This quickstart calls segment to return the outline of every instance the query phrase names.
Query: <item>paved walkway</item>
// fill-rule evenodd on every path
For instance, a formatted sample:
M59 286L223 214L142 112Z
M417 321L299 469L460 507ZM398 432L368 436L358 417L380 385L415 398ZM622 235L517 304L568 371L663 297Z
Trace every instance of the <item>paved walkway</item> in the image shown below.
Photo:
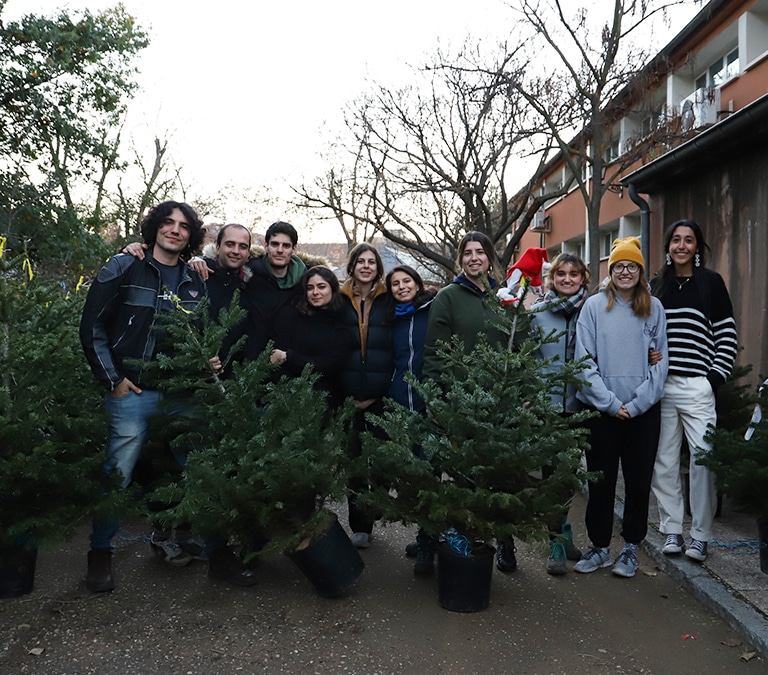
M738 510L725 498L720 515L714 523L714 538L709 544L707 561L701 565L683 556L666 556L661 551L665 537L658 530L658 509L652 496L650 512L650 529L642 548L665 573L683 585L702 603L726 621L759 651L764 658L768 658L768 575L760 571L757 525L755 517ZM621 518L623 504L618 498L615 505L617 518ZM690 517L686 517L684 536L689 541Z

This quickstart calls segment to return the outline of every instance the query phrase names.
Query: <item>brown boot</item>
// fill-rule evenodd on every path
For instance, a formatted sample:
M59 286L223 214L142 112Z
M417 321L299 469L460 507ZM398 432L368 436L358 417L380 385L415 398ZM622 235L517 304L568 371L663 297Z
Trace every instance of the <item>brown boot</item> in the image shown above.
M112 591L115 587L114 581L112 576L111 563L112 553L111 549L93 549L88 552L88 565L86 579L85 578L86 586L91 592L101 592Z

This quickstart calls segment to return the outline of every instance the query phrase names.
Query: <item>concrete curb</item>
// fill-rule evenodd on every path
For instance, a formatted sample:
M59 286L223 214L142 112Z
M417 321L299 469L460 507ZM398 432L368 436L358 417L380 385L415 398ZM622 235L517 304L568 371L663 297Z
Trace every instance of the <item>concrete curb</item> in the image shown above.
M668 556L661 553L665 536L650 525L647 535L641 546L643 550L663 572L685 587L699 602L724 620L746 640L763 658L768 660L768 620L747 601L735 592L728 582L714 574L706 565L693 562L683 555L677 556ZM618 523L622 523L623 502L617 499L614 504L614 511Z

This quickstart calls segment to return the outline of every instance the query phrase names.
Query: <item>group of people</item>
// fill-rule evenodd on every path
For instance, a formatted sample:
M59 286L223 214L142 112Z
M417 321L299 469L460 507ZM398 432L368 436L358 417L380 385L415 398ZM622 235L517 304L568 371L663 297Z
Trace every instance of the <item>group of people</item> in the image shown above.
M183 400L166 401L142 363L154 361L168 338L154 325L157 315L177 308L194 309L205 296L214 321L238 293L247 318L229 332L220 354L211 355L211 369L220 371L234 345L244 343L236 358L255 359L273 342L269 357L278 375L295 376L311 363L332 407L352 398L357 411L350 425L350 453L360 453L362 432L382 433L365 413L382 413L387 399L426 416L429 412L408 377L440 379L440 344L457 335L468 352L482 339L503 349L507 337L497 328L488 294L495 288L498 265L491 240L479 231L466 234L458 246L459 275L438 293L427 289L417 270L403 264L386 273L379 251L368 243L359 244L349 254L343 285L327 266L307 266L296 253L298 234L290 223L276 222L265 232L263 257L251 256L251 231L237 223L222 227L209 257L191 260L203 241L203 224L188 204L164 201L149 212L141 226L144 243L110 259L90 286L79 333L88 362L105 389L109 428L104 471L118 473L123 487L129 486L151 419L162 414L194 415ZM616 240L609 262L609 280L599 293L589 297L587 268L578 257L563 253L553 261L547 294L534 306L533 331L558 331L557 342L542 344L541 355L551 369L573 359L585 358L584 387L553 393L553 401L566 416L586 406L600 412L591 422L587 467L602 476L591 484L586 520L592 547L583 557L572 543L567 521L552 525L548 573L564 574L564 559L578 559L574 570L587 573L612 564L609 549L613 520L613 498L620 461L626 484L624 547L612 571L631 577L637 568L636 547L645 536L651 483L659 501L662 531L668 535L664 553L682 553L683 497L679 477L681 435L684 429L690 448L706 448L706 425L714 419L714 393L730 372L736 354L735 321L722 278L702 265L707 248L700 228L690 220L672 225L665 243L667 266L648 289L645 264L636 239ZM223 537L207 533L201 544L156 530L149 541L156 553L172 565L185 565L195 557L209 560L209 576L243 586L253 585L255 577ZM696 560L705 560L715 501L712 475L691 462L692 540L685 553ZM93 592L113 590L112 541L120 522L109 515L93 522L85 585ZM358 506L356 496L366 485L350 485L349 518L352 544L361 549L370 546L374 522L370 513ZM434 566L434 540L421 531L406 553L416 556L415 573L430 573ZM517 568L514 540L498 542L497 568L508 573ZM183 467L185 450L176 448L173 455Z

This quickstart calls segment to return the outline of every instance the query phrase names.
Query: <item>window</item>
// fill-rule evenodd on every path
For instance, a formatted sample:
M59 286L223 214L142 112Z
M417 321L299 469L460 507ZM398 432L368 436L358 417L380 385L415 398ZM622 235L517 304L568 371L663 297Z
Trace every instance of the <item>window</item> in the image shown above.
M652 111L642 122L642 136L646 137L663 125L664 121L664 111L662 106L656 110Z
M606 163L610 163L614 161L618 158L619 154L619 141L617 138L616 140L609 142L604 154L603 158Z
M619 230L617 228L601 234L600 255L601 259L607 258L610 256L612 244L619 236Z
M713 88L721 86L724 82L738 74L739 70L738 53L738 48L719 58L711 64L706 72L696 79L695 84L697 90L703 88L708 87Z

